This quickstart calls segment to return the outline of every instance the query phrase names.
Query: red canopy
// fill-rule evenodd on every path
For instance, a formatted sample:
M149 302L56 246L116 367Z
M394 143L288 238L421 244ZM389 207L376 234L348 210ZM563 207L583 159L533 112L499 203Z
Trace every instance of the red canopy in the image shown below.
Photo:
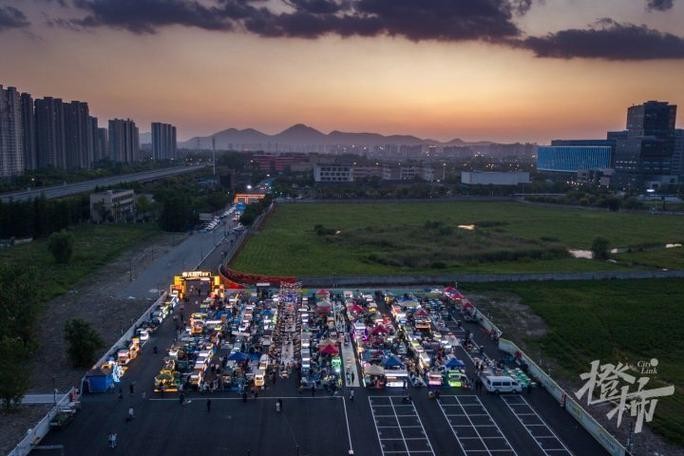
M348 308L350 312L359 313L363 312L363 307L362 307L357 304L349 305L349 307Z
M339 353L339 350L336 345L330 344L320 347L319 351L321 354L328 355L335 355Z
M414 315L418 317L423 317L428 315L427 311L426 310L421 308L416 311Z
M386 334L388 331L385 327L381 325L376 325L378 326L373 327L370 332L371 335Z
M330 291L325 289L319 289L316 293L316 295L321 296L328 296L330 295Z

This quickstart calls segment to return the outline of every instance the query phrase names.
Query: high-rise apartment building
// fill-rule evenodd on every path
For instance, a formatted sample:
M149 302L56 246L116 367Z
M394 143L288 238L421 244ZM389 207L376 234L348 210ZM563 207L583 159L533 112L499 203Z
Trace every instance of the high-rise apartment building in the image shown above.
M73 101L64 105L65 144L66 148L66 161L68 169L82 169L91 168L93 161L93 135L91 118L89 114L89 108L87 103L77 101Z
M34 107L34 102L31 94L25 93L21 93L21 109L23 136L24 164L25 170L36 170L38 166L36 143L35 118Z
M108 136L109 134L109 151L112 161L127 163L131 163L140 160L139 145L139 131L133 120L113 119L109 121Z
M60 169L67 169L64 105L61 99L49 97L35 100L35 121L37 156L38 168L46 168L50 167Z
M97 147L96 145L97 155L95 159L97 161L105 159L111 159L109 148L108 136L108 132L107 128L97 128L96 133L96 139Z
M153 160L176 159L177 146L176 127L172 125L164 123L154 122L151 126L152 156Z
M0 177L8 177L22 174L24 170L24 161L23 138L22 120L21 99L19 92L13 87L9 87L5 90L0 84Z

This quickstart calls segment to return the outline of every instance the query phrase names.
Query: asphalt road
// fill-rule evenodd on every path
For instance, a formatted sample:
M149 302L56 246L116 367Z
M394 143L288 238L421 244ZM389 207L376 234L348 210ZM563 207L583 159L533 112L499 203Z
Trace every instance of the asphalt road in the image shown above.
M148 181L195 171L206 165L199 165L197 166L181 166L137 173L106 177L102 178L58 186L45 187L29 190L12 192L0 194L0 198L3 202L31 200L39 197L43 195L48 199L60 198L67 196L91 191L98 187L107 187L117 185L121 183Z
M299 394L292 381L279 381L245 403L236 393L217 393L210 395L189 394L190 404L181 405L176 395L168 393L163 397L152 392L153 379L160 367L164 352L171 343L175 333L171 319L167 319L157 333L143 348L141 356L134 360L123 381L124 397L120 400L115 392L83 397L82 409L65 429L49 433L41 445L63 445L63 455L161 455L168 456L192 454L234 456L321 456L348 455L351 448L357 456L428 456L432 455L489 456L517 455L522 456L590 456L608 454L542 389L535 390L528 395L508 397L485 394L477 395L471 390L444 388L440 401L427 398L425 389L408 389L413 401L404 404L400 388L374 392L356 387L354 400L344 397L328 397L319 392L315 397L309 393ZM489 355L495 357L500 354L477 325L466 324ZM114 449L107 448L107 436L111 431L118 433L119 445ZM135 407L136 419L128 424L125 419L129 407ZM283 413L275 412L275 398L283 398ZM35 456L60 454L59 450L31 452ZM462 354L470 375L473 367L467 355ZM128 384L135 382L135 394L128 394ZM207 398L211 398L211 411L207 410ZM158 355L153 353L154 344L160 348Z

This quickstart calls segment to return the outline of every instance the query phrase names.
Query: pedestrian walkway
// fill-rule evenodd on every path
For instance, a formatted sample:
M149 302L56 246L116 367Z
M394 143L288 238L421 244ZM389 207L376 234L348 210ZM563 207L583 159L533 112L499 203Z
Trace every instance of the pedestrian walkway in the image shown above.
M350 342L347 344L343 343L341 352L344 366L344 370L346 378L345 383L347 387L360 387L360 378L358 370L358 364L356 361L356 355L353 344Z
M48 394L29 394L25 395L22 399L22 405L28 405L51 404L56 403L60 401L65 395L64 393L60 393L54 394L50 393Z

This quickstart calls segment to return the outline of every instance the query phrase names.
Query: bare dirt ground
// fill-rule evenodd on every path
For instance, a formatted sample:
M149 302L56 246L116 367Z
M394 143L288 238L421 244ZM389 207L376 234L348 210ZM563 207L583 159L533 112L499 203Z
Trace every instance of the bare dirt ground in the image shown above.
M150 244L128 250L115 260L103 266L78 284L68 293L48 302L38 324L38 332L40 336L40 345L31 363L32 369L31 385L29 393L51 393L54 387L63 393L73 386L77 386L85 370L71 368L66 356L63 329L66 321L73 318L81 318L91 323L103 339L104 345L98 357L108 349L151 303L149 299L124 299L116 298L113 292L129 283L130 279L130 264L134 265L134 273L141 270L183 240L183 236L163 234ZM26 430L38 422L51 406L23 406L16 412L0 415L0 454L5 454L11 450L25 434Z
M27 429L39 421L48 411L52 405L36 405L24 406L15 412L7 413L0 413L0 454L4 455L9 453L26 434Z
M514 342L535 360L543 360L543 368L554 373L553 378L564 389L570 393L579 390L582 385L579 378L579 372L574 378L560 373L564 371L551 359L543 355L538 346L531 342L544 336L548 332L548 328L542 318L538 315L528 306L522 303L520 297L512 293L496 292L476 294L468 294L468 298L489 318L503 331L504 337ZM671 445L661 437L653 432L645 425L642 431L634 439L633 454L680 456L684 456L684 448ZM606 414L613 407L609 406L604 407L594 406L590 408L580 403L602 425L614 435L624 445L627 440L630 421L628 417L617 430L614 422L607 419Z
M114 291L130 282L130 264L134 265L134 273L143 269L158 257L166 252L183 238L164 234L157 238L153 243L129 250L110 263L100 268L76 286L68 293L52 300L46 306L38 325L40 337L40 346L33 360L31 386L30 392L39 393L52 392L53 386L62 391L68 390L71 386L76 386L84 373L82 369L72 369L66 357L66 348L63 335L63 329L66 321L73 318L80 318L91 323L103 339L104 343L101 353L105 352L152 302L148 299L123 299L115 297Z

